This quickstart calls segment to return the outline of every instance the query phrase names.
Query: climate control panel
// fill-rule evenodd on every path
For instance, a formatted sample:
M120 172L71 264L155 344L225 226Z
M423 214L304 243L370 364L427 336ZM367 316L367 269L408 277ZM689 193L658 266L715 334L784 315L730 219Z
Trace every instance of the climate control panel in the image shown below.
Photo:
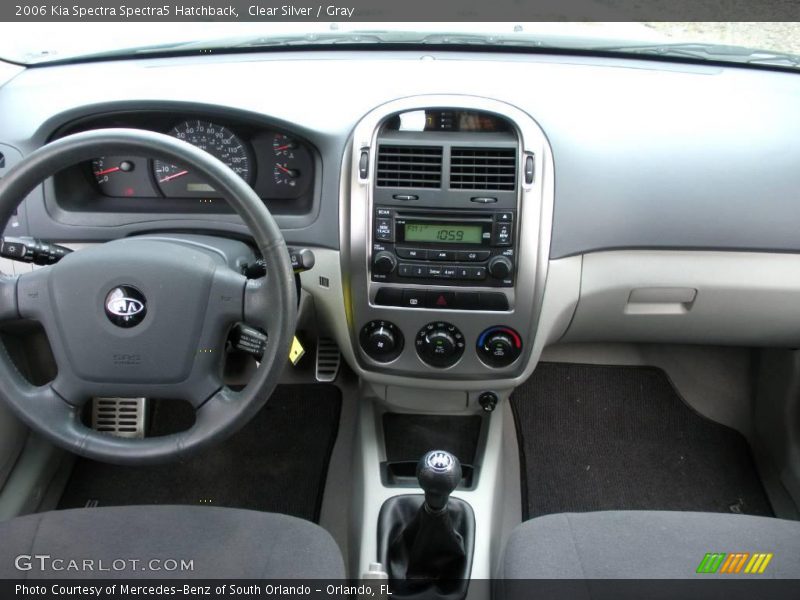
M463 358L465 350L474 343L475 355L483 364L491 368L501 368L511 365L520 357L523 345L521 336L512 328L500 325L490 327L483 331L474 342L470 342L458 326L446 321L432 321L421 327L417 332L414 338L413 350L409 348L408 352L415 351L420 360L429 366L443 369L453 366ZM389 320L372 320L361 327L359 338L361 348L372 359L381 363L393 362L404 352L404 335L399 326Z

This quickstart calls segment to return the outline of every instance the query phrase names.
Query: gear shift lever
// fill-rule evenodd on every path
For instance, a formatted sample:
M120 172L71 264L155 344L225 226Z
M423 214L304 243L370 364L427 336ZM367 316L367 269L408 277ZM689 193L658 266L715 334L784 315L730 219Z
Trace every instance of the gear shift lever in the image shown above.
M379 546L379 559L386 567L396 598L421 595L429 597L446 597L457 599L465 597L470 574L474 541L474 518L472 510L465 501L449 497L461 481L461 464L454 455L444 450L434 450L425 454L418 462L416 472L419 484L425 495L416 494L396 496L386 501L381 509L378 526Z
M419 461L417 465L416 473L419 484L425 493L425 507L431 512L438 512L446 507L451 494L461 481L462 473L460 462L457 457L446 451L440 450L434 450L425 454Z

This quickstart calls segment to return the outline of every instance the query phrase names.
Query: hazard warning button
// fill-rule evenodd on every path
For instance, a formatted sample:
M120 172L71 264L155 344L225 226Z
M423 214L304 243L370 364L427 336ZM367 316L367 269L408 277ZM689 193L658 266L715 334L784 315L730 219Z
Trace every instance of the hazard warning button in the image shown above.
M446 291L428 291L426 295L426 307L431 308L442 309L455 308L455 293Z

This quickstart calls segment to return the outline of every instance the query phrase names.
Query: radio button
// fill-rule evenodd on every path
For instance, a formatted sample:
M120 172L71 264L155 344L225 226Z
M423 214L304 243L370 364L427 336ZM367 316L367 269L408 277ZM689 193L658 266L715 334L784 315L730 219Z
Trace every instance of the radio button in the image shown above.
M375 213L377 217L390 217L391 215L391 209L385 208L376 208Z
M459 251L458 254L458 260L468 262L479 262L484 261L488 259L491 253L490 251Z
M375 218L375 239L382 241L392 241L393 235L393 225L391 219L383 218Z
M457 267L453 266L446 266L442 268L442 277L449 279L455 279L458 275L457 271Z
M424 278L428 276L428 267L420 265L411 265L411 272L413 277Z
M513 212L509 211L500 211L495 214L496 221L501 222L509 222L513 221L514 216Z
M442 277L442 267L438 266L429 266L426 268L427 272L427 277L440 278Z
M409 259L422 260L427 259L428 251L424 249L412 248L406 248L396 247L395 250L396 254L401 258Z
M413 271L414 266L406 263L401 263L398 267L398 275L402 277L411 277L415 275Z
M456 266L457 274L457 279L470 279L471 271L471 267L465 266Z
M498 222L494 224L493 245L498 246L510 246L512 241L512 224L508 222Z
M427 258L430 260L449 261L456 260L456 252L449 250L441 250L436 249L432 250L428 250L428 254Z
M467 267L469 274L469 279L476 280L482 280L486 278L487 271L485 267Z

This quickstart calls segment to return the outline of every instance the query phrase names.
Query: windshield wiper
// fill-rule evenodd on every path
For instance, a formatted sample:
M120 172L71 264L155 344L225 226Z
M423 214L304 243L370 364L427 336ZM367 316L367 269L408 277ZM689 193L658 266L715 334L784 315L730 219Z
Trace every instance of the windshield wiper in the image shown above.
M696 59L735 62L746 64L759 64L800 68L800 56L790 53L762 50L733 45L690 43L665 43L654 44L607 46L593 46L590 50L602 52L622 52L654 56L677 57Z

